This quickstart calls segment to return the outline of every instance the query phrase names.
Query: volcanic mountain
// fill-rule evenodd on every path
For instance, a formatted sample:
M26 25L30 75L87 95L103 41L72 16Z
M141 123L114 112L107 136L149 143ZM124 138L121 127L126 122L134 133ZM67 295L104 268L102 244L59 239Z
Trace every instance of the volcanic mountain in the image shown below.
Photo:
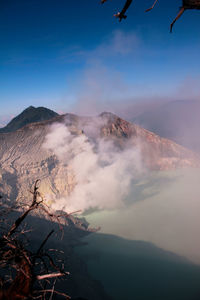
M53 118L54 117L58 116L59 115L55 112L49 109L42 107L34 108L36 107L31 106L26 109L20 114L16 117L11 120L5 127L1 128L0 129L0 133L4 133L11 132L15 131L23 127L28 124L43 121L48 120Z
M185 167L200 167L200 160L199 156L179 145L167 139L162 138L155 134L136 125L126 121L111 113L105 112L96 117L81 117L73 114L57 115L53 114L54 118L41 122L29 123L25 126L15 131L6 133L0 133L0 193L9 199L14 200L23 199L29 196L28 189L36 179L41 179L41 185L40 190L45 195L50 195L57 197L67 197L72 191L77 183L76 176L68 163L61 161L54 151L45 147L44 146L47 136L51 132L53 127L62 125L70 134L71 141L76 137L84 137L90 143L94 144L100 140L108 141L116 146L118 152L123 151L128 147L130 152L137 148L139 150L142 163L147 170L170 170ZM61 145L65 148L69 145ZM60 136L55 136L56 140Z

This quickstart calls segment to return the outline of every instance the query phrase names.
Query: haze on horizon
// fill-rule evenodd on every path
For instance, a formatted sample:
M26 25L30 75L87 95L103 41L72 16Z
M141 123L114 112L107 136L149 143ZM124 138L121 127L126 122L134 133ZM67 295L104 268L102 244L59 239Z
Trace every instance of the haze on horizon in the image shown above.
M120 114L125 117L127 113L131 114L136 108L135 104L142 104L142 109L153 102L176 100L199 100L199 85L200 73L198 64L200 47L199 27L200 20L198 11L187 11L175 26L173 34L168 33L170 22L176 15L182 1L160 1L150 13L144 13L144 10L152 4L152 0L144 1L134 1L128 12L128 17L125 21L120 23L111 16L122 7L123 1L108 1L105 5L100 5L99 1L79 0L75 2L71 1L46 1L32 0L28 1L22 0L16 1L12 0L8 2L2 1L0 7L0 34L1 38L0 57L0 79L1 85L0 94L1 104L0 123L5 124L12 116L17 114L30 105L48 107L59 112L75 112L81 114L96 114L102 111L110 111Z

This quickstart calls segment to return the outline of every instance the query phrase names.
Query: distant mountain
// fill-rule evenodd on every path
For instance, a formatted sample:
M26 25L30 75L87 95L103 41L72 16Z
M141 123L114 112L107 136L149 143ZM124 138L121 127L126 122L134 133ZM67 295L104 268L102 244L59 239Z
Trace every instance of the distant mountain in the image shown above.
M28 124L38 122L45 121L53 118L59 115L55 112L49 109L42 107L34 108L36 107L31 106L26 109L20 114L16 117L11 120L5 127L1 128L0 129L0 133L6 133L15 131L23 127Z
M93 141L105 140L114 142L118 147L120 152L128 146L129 150L138 148L141 154L141 160L145 167L150 170L170 170L185 167L200 167L200 158L191 151L167 139L162 138L155 134L136 125L126 121L115 115L106 112L96 117L82 117L72 114L60 115L53 119L42 122L29 124L17 131L4 134L0 133L0 193L10 199L18 199L25 196L29 197L28 187L38 178L42 179L40 189L44 195L51 195L51 197L68 197L76 184L76 176L71 167L60 162L58 158L53 151L48 150L43 147L47 135L51 130L51 125L55 123L60 123L65 124L71 134L71 138L81 136L88 138L88 142Z
M132 121L141 126L149 130L154 132L163 137L168 138L194 151L200 152L200 101L185 101L172 101L156 107L141 114L132 120Z

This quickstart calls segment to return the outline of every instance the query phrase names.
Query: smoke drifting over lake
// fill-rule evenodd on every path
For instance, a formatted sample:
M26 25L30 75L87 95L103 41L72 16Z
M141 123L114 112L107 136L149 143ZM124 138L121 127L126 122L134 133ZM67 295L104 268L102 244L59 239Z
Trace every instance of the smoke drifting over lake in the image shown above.
M186 168L178 170L159 172L150 172L143 166L140 147L134 147L130 142L123 151L111 141L98 138L98 131L103 121L97 118L95 123L93 119L93 126L80 124L79 131L75 132L64 124L54 124L51 128L44 145L46 149L51 150L57 157L60 163L68 166L73 172L75 180L74 187L69 196L52 198L52 207L57 210L63 210L70 212L80 210L87 213L87 219L92 226L102 226L102 233L113 234L132 240L142 240L151 242L160 247L186 257L198 263L200 262L200 244L198 238L198 229L200 225L199 216L200 203L199 198L200 193L199 180L199 169ZM90 209L96 212L91 213Z

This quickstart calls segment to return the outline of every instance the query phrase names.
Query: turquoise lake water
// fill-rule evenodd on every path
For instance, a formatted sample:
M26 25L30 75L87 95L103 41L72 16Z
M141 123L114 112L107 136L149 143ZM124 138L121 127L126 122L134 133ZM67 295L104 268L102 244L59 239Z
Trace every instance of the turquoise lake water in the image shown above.
M123 207L108 211L96 211L85 216L91 226L101 226L101 232L90 235L84 239L88 244L75 250L87 261L88 269L93 278L101 281L107 293L117 300L185 300L195 300L200 299L200 239L199 235L200 221L200 171L195 169L190 171L162 172L152 174L134 187L131 201L131 194Z

